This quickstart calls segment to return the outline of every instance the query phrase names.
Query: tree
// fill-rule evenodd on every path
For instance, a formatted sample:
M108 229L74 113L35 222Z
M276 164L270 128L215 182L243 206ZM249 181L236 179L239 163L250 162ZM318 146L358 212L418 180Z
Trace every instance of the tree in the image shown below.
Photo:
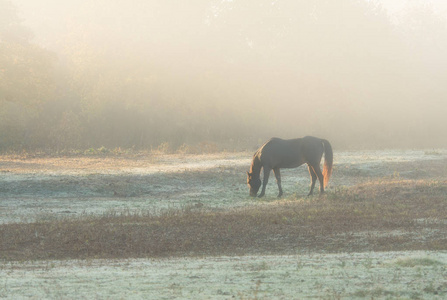
M52 87L52 65L54 61L54 56L49 52L35 45L30 42L32 34L26 28L21 25L14 6L8 1L0 0L0 103L8 102L12 102L27 106L37 106L45 101L51 93Z
M28 143L27 126L31 119L37 116L43 103L51 98L53 93L52 68L54 57L51 53L31 43L31 32L23 26L22 27L15 8L9 1L0 0L0 148L12 147L14 145L24 145Z

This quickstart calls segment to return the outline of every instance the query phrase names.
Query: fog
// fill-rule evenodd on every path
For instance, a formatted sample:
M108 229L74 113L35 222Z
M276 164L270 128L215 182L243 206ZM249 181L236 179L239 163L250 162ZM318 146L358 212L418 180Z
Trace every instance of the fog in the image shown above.
M160 1L150 0L112 1L0 0L0 50L3 55L0 60L0 150L26 148L83 149L91 147L153 148L162 144L174 150L205 143L216 144L221 148L254 147L271 136L289 138L313 135L329 139L335 148L431 148L447 146L447 46L446 5L441 1L417 1L315 0L220 0Z

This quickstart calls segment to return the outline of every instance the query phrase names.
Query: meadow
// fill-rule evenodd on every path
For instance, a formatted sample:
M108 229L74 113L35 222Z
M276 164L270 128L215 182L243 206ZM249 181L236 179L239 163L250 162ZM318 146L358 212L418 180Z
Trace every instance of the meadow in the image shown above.
M424 299L443 298L447 293L446 275L447 251L447 151L443 150L335 151L333 176L325 195L306 197L311 180L305 167L282 171L284 195L280 200L276 198L277 188L274 180L270 179L265 199L249 198L245 175L250 165L251 153L223 153L200 155L141 153L137 154L103 155L41 156L3 155L0 159L0 296L8 298L124 298L281 299L393 298Z

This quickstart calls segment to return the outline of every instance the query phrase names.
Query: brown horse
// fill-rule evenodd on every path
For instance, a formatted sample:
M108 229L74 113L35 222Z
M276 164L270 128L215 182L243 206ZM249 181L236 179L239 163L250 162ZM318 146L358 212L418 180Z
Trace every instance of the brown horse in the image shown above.
M280 168L295 168L307 163L312 180L310 191L308 195L312 195L317 177L320 183L320 193L324 193L324 189L328 182L332 172L333 156L332 148L330 144L327 140L309 136L302 138L286 140L276 138L272 138L259 148L254 155L250 170L247 174L247 181L250 191L250 196L256 196L261 185L260 172L262 167L264 172L260 197L264 196L270 173L273 169L277 181L279 192L278 197L281 197L283 193L281 185ZM323 173L320 168L320 162L324 152L325 159Z

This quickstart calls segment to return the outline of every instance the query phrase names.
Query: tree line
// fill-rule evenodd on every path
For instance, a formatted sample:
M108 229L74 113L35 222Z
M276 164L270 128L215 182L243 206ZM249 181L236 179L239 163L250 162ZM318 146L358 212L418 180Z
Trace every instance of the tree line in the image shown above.
M135 0L132 6L124 1L105 2L97 0L82 4L68 16L62 35L49 38L45 47L35 41L32 31L24 25L15 6L10 1L0 0L0 151L85 149L98 147L148 149L164 145L174 149L205 142L232 147L236 145L254 145L270 136L297 137L311 134L325 137L341 147L441 147L447 145L443 130L447 125L445 100L447 71L447 30L445 20L432 7L422 6L408 10L395 22L377 2L349 0L337 1L214 1L196 0L185 3Z

